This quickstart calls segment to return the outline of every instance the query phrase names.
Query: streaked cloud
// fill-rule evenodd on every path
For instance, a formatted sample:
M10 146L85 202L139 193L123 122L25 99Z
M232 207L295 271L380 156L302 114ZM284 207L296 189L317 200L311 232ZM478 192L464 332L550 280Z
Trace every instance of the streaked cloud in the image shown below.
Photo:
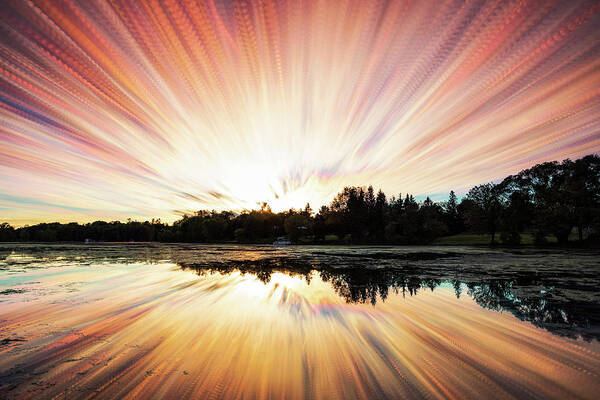
M19 223L55 220L123 219L128 216L174 218L186 210L251 208L266 200L277 210L311 202L314 208L330 200L343 185L372 183L391 193L427 194L457 190L498 178L543 161L583 155L600 149L600 4L596 1L298 1L14 1L4 1L0 16L0 219Z

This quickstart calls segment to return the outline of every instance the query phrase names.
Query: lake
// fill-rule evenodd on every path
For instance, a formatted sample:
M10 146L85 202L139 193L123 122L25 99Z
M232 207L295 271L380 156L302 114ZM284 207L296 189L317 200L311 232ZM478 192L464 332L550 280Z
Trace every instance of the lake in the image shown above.
M364 399L387 398L597 398L600 386L600 253L585 250L503 249L457 247L355 247L128 244L0 244L0 398L285 398Z

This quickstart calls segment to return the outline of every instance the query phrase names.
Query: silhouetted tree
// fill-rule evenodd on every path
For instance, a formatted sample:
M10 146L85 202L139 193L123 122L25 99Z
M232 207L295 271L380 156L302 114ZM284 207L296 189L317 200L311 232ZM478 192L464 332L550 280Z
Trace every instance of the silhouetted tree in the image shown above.
M467 193L467 198L472 201L475 207L470 209L470 215L467 216L469 225L473 228L480 231L489 233L491 236L491 243L495 243L495 237L498 227L499 219L502 206L500 202L498 188L492 183L485 184L476 186Z
M554 234L559 243L566 243L570 232L575 223L566 188L566 178L562 165L556 162L547 162L523 171L518 174L519 189L533 198L534 208L534 214L533 225L537 242L543 242L548 233Z
M464 224L459 215L457 197L454 191L450 191L449 198L447 202L445 202L443 206L444 210L444 219L447 227L450 234L458 234L464 230Z
M328 206L322 206L318 213L314 216L313 224L314 242L323 242L327 233L326 217L329 211Z
M12 226L5 222L0 224L0 241L5 242L13 241L17 239L17 234L16 236L15 230Z
M382 242L384 239L385 219L386 215L385 210L387 205L385 193L381 190L379 190L376 197L373 215L372 218L372 231L375 242Z
M299 238L308 234L309 232L310 217L303 212L294 212L294 210L290 210L287 217L285 218L284 225L285 231L292 242L297 242Z

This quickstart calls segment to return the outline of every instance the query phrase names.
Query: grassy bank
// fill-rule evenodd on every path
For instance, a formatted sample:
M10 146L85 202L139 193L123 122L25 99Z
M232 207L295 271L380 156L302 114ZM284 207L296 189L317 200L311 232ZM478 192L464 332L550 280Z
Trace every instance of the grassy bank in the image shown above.
M434 245L489 245L491 242L491 235L487 234L480 234L464 233L457 235L442 237L434 241ZM534 236L530 233L521 233L521 245L534 245ZM554 236L547 236L546 239L548 244L554 244L558 242ZM569 242L575 242L579 239L576 234L572 234L569 238ZM495 240L499 243L499 234L497 234Z

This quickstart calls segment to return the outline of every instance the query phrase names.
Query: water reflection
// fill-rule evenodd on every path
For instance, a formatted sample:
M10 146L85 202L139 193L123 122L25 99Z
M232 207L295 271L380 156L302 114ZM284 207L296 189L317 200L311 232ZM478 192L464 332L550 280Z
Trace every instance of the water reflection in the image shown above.
M378 301L385 301L391 291L396 294L415 295L424 288L432 291L443 283L451 284L458 299L464 291L480 305L489 309L510 312L520 319L558 334L573 337L581 336L588 341L593 338L600 339L600 304L596 298L597 290L586 294L586 287L569 287L565 289L561 284L565 277L554 274L545 275L534 272L521 272L517 277L501 279L488 278L482 275L466 278L459 274L449 280L443 276L438 278L432 276L431 271L423 271L411 265L405 265L401 268L367 268L347 265L342 268L321 264L315 260L305 260L286 257L268 257L250 261L231 260L226 262L180 263L181 268L194 270L200 275L219 273L228 274L235 272L254 275L265 284L269 282L273 273L281 273L291 276L302 276L309 284L314 272L324 281L329 283L338 295L348 303L368 303L375 305Z
M74 263L80 265L102 262L143 262L148 263L171 262L202 275L214 273L229 274L235 271L256 276L262 283L267 283L274 272L303 277L308 283L313 273L318 273L322 280L331 284L336 293L349 303L375 303L387 298L390 292L415 296L423 287L433 290L442 283L451 283L458 298L464 291L480 305L490 309L510 312L521 320L528 321L555 334L571 337L580 336L587 340L600 338L600 265L597 261L600 257L597 252L563 253L559 251L543 251L527 250L516 252L478 250L461 248L321 247L274 248L269 246L120 245L81 246L77 245L24 245L0 247L0 270L18 266L33 268L38 264L46 265ZM0 287L0 295L15 293L24 289Z
M562 253L511 253L473 249L399 248L274 248L234 246L25 246L0 249L0 301L0 398L141 398L385 398L593 398L600 388L600 345L594 339L588 342L566 338L580 335L589 340L598 337L598 275L594 273L596 255L591 253L571 254L567 263Z

